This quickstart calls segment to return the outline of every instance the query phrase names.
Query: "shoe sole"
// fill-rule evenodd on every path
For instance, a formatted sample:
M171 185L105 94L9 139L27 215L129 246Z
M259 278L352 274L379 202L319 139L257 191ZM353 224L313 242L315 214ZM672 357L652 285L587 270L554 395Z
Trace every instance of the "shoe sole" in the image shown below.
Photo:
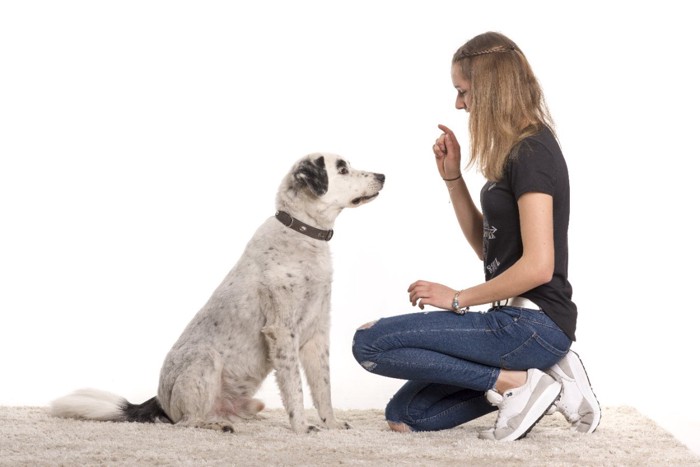
M502 438L497 441L514 441L524 438L532 429L544 416L560 395L562 390L562 384L553 379L554 383L549 385L542 393L538 399L530 409L517 428L510 434Z
M599 425L602 415L602 411L599 403L592 389L588 375L579 355L571 349L567 355L567 359L569 366L574 374L575 381L584 398L593 409L592 416L589 421L588 414L583 415L581 419L576 426L577 431L583 433L593 433ZM581 385L583 380L588 384ZM573 354L575 358L569 356Z

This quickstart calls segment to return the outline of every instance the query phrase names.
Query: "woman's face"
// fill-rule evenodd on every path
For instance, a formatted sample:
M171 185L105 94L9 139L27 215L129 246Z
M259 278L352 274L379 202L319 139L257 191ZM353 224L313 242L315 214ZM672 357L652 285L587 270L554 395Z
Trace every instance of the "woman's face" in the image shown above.
M463 77L459 64L453 64L451 71L452 82L457 91L457 96L455 105L457 109L463 109L468 113L470 110L472 98L471 89L471 82Z

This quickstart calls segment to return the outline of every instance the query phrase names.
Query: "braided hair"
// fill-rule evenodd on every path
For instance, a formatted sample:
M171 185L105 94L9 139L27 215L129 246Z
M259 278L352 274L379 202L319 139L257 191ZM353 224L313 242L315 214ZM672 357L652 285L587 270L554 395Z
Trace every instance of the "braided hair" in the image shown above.
M459 67L460 74L471 83L472 102L470 108L469 128L471 140L471 152L468 165L476 165L488 180L495 181L501 179L506 164L511 155L517 154L517 148L524 139L548 127L552 132L554 126L538 82L524 54L512 40L500 33L488 32L473 38L458 49L453 56L453 67Z
M503 53L512 51L517 50L516 45L510 46L496 46L489 49L481 50L470 51L463 47L459 49L459 58L465 58L494 53Z

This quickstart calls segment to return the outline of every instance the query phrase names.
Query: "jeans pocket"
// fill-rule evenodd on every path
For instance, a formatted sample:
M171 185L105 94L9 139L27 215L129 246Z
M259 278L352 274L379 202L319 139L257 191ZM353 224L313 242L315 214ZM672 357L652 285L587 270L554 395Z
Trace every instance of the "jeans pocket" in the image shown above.
M518 322L520 318L521 312L519 309L510 307L504 307L502 308L494 309L486 313L487 320L486 321L489 327L493 331L497 331L502 330Z

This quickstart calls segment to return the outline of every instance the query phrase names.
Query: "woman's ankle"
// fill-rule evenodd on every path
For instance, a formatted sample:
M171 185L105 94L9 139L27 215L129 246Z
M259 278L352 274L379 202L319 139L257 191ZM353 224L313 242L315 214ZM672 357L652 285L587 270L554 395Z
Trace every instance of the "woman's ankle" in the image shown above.
M527 381L527 371L506 370L502 369L500 372L495 385L495 390L501 394L502 394L506 391L523 386Z

